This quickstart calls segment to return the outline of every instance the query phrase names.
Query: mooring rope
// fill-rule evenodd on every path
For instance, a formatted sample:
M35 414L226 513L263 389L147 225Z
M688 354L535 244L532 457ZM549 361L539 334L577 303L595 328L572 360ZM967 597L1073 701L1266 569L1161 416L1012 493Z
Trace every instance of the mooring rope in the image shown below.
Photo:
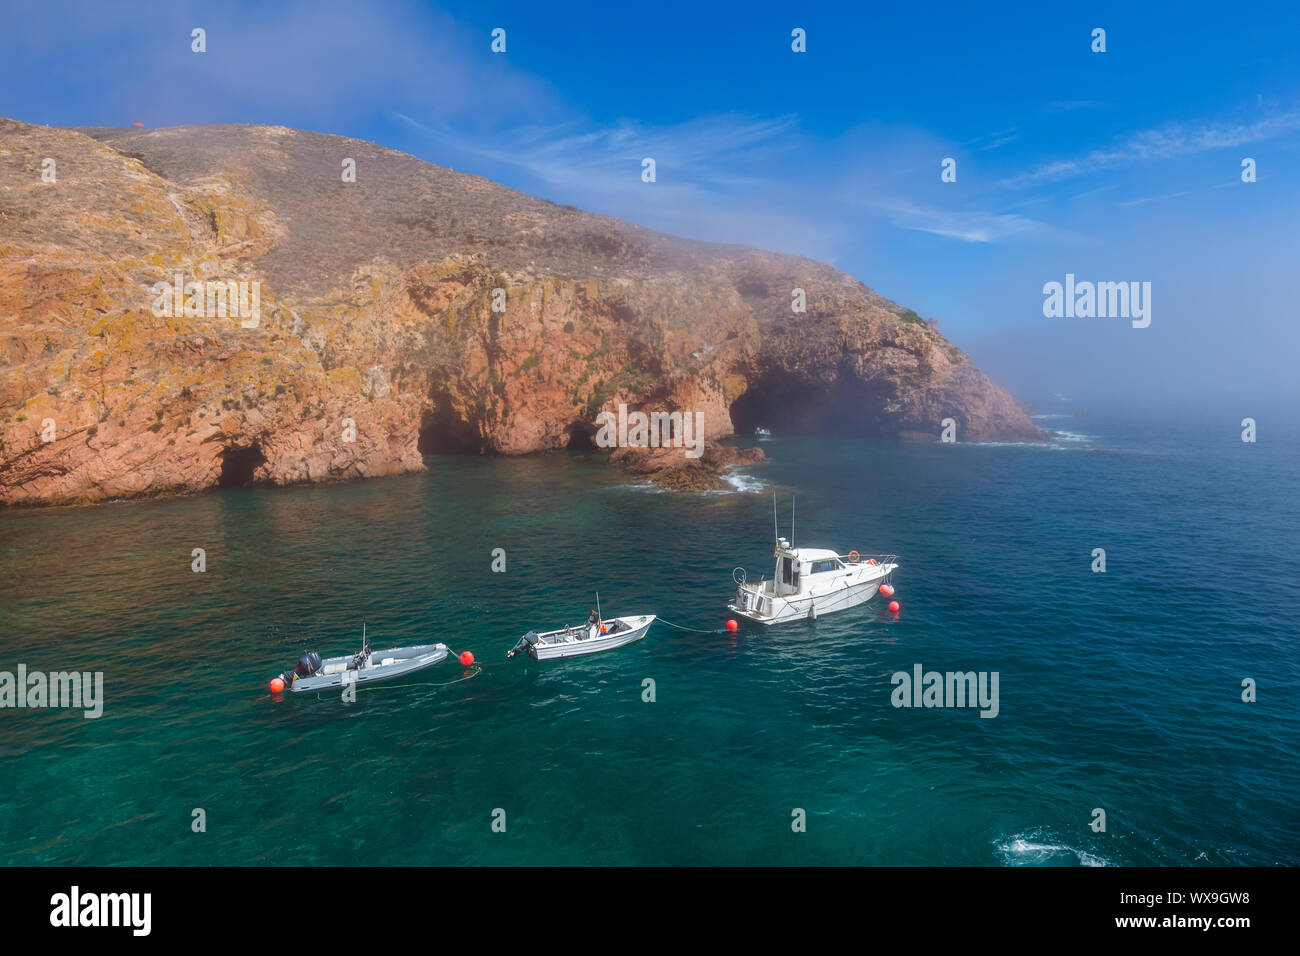
M472 673L451 680L446 682L415 682L424 686L448 686L455 683L471 679L481 673L483 668L477 663L472 666Z
M678 629L690 632L705 634L713 634L728 633L727 628L711 629L703 629L688 627L671 622L662 617L656 617L657 623L661 623Z

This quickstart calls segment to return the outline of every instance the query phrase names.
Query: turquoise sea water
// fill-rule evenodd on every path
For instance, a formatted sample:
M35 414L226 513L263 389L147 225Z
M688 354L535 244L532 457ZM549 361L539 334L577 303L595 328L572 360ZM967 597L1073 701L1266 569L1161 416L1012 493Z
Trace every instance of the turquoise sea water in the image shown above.
M77 712L0 710L0 860L13 864L1300 864L1300 667L1297 663L1300 498L1295 437L1262 432L1259 444L1243 445L1234 421L1196 426L1095 419L1041 421L1072 433L1053 447L901 444L778 436L764 444L770 461L745 473L758 492L681 496L634 486L591 454L514 459L435 456L426 475L316 488L230 490L164 501L0 514L0 669L104 671L105 715L90 721ZM692 628L721 628L735 565L770 574L773 487L787 536L790 494L797 494L796 544L900 554L896 618L880 602L811 623L697 634L657 624L644 641L601 656L547 664L503 657L523 631L581 621L598 589L605 614L652 612ZM375 647L436 640L474 652L484 669L467 682L362 691L356 702L270 697L266 682L310 647L329 655L355 650L365 620ZM999 672L1001 713L891 707L891 673L924 669ZM449 660L427 679L450 682L466 672ZM1258 682L1258 703L1241 702L1243 678ZM206 549L207 572L191 572L192 548ZM507 572L491 572L492 549L506 549ZM1107 573L1090 571L1096 547L1107 550ZM807 812L807 833L791 832L795 807ZM1106 833L1089 829L1096 807L1107 811ZM207 832L191 831L193 809L206 810ZM655 680L656 701L642 701L643 679ZM506 832L492 831L495 809L505 810Z

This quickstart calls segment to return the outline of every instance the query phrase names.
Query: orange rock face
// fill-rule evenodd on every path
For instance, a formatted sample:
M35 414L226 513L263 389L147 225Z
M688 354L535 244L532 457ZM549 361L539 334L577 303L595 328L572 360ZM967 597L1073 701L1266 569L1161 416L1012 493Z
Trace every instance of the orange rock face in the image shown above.
M938 436L944 416L957 419L960 439L1042 439L1023 411L934 330L848 276L810 260L677 239L531 197L367 143L280 128L226 127L79 131L0 122L0 504L53 504L191 492L226 484L319 482L394 474L423 468L423 452L447 450L520 454L591 443L597 413L624 403L632 407L701 413L710 441L759 422L787 429ZM256 282L258 316L244 315L209 290ZM806 290L807 313L789 309L794 288ZM161 294L178 277L196 296ZM342 181L342 160L355 160L356 182Z

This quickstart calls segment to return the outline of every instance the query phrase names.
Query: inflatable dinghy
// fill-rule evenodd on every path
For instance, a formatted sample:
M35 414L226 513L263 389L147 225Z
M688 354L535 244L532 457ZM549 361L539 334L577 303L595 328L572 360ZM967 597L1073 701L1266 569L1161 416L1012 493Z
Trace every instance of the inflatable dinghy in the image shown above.
M304 654L293 669L272 680L270 690L277 693L287 688L294 693L317 693L341 689L347 685L365 686L411 675L439 663L448 657L449 648L442 643L426 644L372 651L363 635L363 647L358 653L322 659L315 650ZM467 654L468 662L472 664L472 656Z

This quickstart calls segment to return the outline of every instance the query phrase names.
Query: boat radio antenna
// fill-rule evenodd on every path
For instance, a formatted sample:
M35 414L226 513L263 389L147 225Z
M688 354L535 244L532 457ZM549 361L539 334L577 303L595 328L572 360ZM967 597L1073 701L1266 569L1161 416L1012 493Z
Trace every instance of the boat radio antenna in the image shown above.
M794 548L795 544L795 496L792 495L792 512L791 535L791 548Z
M773 494L774 533L774 545L779 543L779 529L777 517L777 503L776 492L774 489Z
M599 596L599 592L595 591L597 607L598 623L604 618L601 613Z

